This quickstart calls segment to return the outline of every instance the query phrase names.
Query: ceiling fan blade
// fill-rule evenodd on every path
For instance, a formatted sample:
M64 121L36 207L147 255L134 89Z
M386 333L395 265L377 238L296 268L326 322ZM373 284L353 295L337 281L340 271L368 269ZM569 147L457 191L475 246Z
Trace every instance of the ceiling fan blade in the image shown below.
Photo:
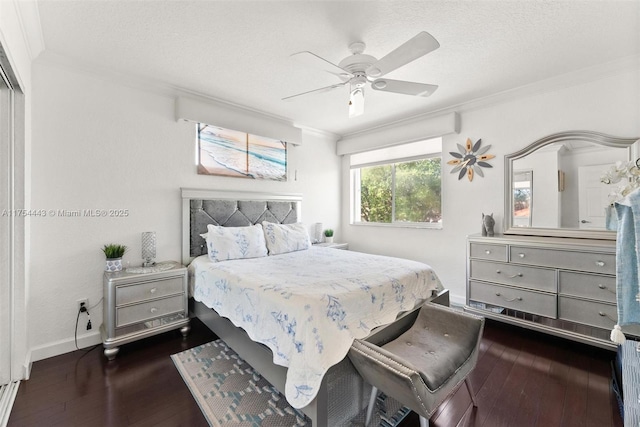
M308 51L303 51L290 55L304 64L315 69L319 69L339 77L345 81L354 76L349 72L323 58Z
M374 80L371 84L372 88L376 90L397 93L416 96L426 97L431 95L438 87L437 85L433 85L414 82L402 81L382 78Z
M289 100L293 98L308 94L315 93L319 93L326 92L332 90L336 88L342 87L348 83L349 82L342 82L344 83L340 83L321 88L293 95L283 98L281 99L284 100Z
M440 46L437 40L428 33L423 31L419 33L411 39L400 46L370 66L366 71L367 75L374 77L380 77L436 49Z
M357 117L364 113L364 87L352 87L350 92L349 107L349 118Z

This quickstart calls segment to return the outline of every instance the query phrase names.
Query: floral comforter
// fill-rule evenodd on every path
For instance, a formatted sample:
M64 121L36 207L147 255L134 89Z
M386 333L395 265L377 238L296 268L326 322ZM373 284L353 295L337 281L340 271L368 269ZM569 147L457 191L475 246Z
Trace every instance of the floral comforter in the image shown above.
M304 407L313 400L327 370L345 357L354 339L366 337L375 327L392 322L400 312L411 309L431 295L433 290L442 289L439 280L431 267L423 263L402 259L313 246L311 249L260 258L225 261L215 263L209 261L206 255L195 259L189 266L195 280L194 299L203 303L245 330L252 340L266 345L272 350L274 363L288 367L285 394L291 405L297 408Z

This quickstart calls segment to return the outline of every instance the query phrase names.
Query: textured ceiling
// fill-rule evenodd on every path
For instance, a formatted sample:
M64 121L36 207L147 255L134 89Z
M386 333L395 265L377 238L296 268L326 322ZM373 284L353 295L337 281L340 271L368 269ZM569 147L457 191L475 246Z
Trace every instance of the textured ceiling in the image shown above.
M112 73L150 79L287 118L299 124L339 134L349 133L404 117L434 111L596 65L640 55L640 1L332 1L99 1L39 0L38 5L45 47L44 57L51 55ZM441 43L439 49L391 73L387 77L440 85L434 96L423 98L366 90L365 115L351 119L347 117L348 89L342 88L285 102L280 98L340 82L335 76L309 68L290 57L292 53L308 50L335 63L349 55L348 45L356 40L367 43L366 53L380 58L421 31L427 31Z

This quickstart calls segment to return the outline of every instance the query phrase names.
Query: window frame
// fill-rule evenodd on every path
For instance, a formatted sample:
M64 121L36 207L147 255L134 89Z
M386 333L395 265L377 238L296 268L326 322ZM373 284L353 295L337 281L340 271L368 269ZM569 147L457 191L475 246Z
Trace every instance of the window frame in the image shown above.
M359 226L389 227L398 228L443 229L442 201L443 197L442 175L442 151L403 158L398 158L386 161L380 161L357 165L356 167L350 167L351 212L350 219L350 225ZM441 167L440 172L440 194L441 220L438 222L419 222L395 221L396 202L395 204L396 182L396 165L402 163L423 160L432 158L439 158ZM360 169L368 167L380 166L391 165L392 167L391 185L392 199L392 217L390 223L376 222L367 222L361 220L361 192Z

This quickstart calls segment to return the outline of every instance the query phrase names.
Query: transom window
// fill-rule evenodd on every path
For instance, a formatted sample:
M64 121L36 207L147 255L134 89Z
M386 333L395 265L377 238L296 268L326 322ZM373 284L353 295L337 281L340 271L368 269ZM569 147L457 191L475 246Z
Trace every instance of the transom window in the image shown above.
M435 228L442 228L441 193L441 160L442 138L435 138L422 141L354 154L350 158L352 187L352 223L406 225Z

